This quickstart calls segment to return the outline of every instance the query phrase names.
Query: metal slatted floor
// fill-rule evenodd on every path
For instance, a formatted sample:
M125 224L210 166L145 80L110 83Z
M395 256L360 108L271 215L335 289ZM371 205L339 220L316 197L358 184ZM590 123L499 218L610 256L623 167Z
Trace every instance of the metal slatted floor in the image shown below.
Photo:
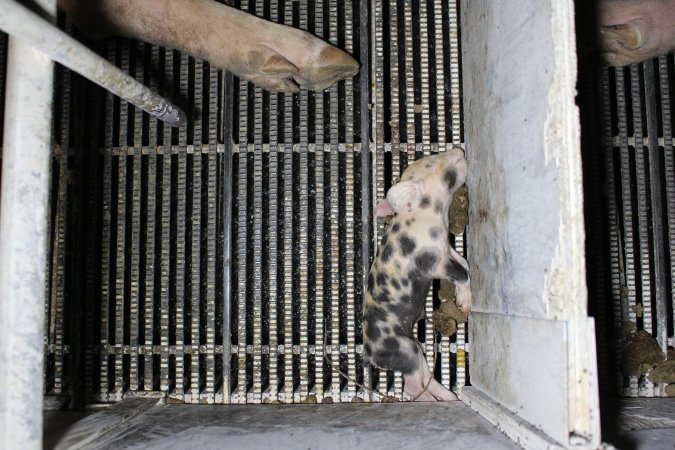
M462 142L458 12L454 2L398 0L381 2L248 0L237 6L268 19L305 29L355 54L364 68L360 75L321 93L270 94L178 52L126 40L91 44L111 61L183 107L191 118L187 126L173 130L61 68L57 75L49 292L45 307L46 393L72 396L75 403L118 400L126 395L159 393L190 403L339 402L403 399L401 377L362 368L359 319L365 275L384 224L371 218L371 208L412 160ZM662 347L673 346L673 278L675 274L675 170L673 160L673 55L643 64L581 73L580 100L587 149L585 161L590 308L597 319L601 384L628 396L662 396L666 386L652 384L644 377L625 377L618 371L624 340L620 327L631 326L652 333ZM466 330L462 325L455 339L439 339L428 324L420 323L418 333L439 381L456 389L468 382ZM455 247L463 254L464 238L454 238ZM437 300L430 291L427 316ZM371 385L378 393L372 395L359 384ZM0 37L0 55L7 42Z
M605 68L581 67L580 84L586 194L588 277L590 308L597 321L601 387L606 394L615 393L629 397L665 396L665 384L654 384L644 376L626 376L621 371L622 353L632 330L643 330L654 337L654 343L664 350L675 345L673 325L675 317L673 310L675 264L675 171L673 145L675 71L673 54L622 68Z
M360 75L319 93L271 94L178 52L123 39L93 44L109 60L183 107L191 119L186 127L171 130L125 102L97 89L66 70L59 70L52 204L50 302L46 305L47 345L46 381L48 394L72 394L74 402L117 401L127 395L164 395L189 403L326 403L404 399L401 376L362 367L360 315L366 275L384 224L372 218L371 209L410 161L462 142L457 12L454 4L439 0L372 2L325 0L282 1L242 0L238 7L264 18L305 29L356 56L363 66ZM440 338L429 323L421 322L417 331L437 376L447 387L458 388L466 383L466 328L462 325L454 338ZM430 290L427 316L439 301ZM454 245L463 254L464 237L457 236Z

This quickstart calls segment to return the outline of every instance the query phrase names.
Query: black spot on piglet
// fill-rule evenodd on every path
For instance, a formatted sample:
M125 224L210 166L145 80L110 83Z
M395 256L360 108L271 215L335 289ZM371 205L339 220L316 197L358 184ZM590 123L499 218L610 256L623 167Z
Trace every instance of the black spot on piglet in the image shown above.
M366 308L364 315L364 321L368 323L385 322L387 321L387 312L383 309L379 307L375 306L371 306Z
M378 325L372 324L374 323L369 323L366 327L366 334L367 338L374 342L379 340L381 336L381 331Z
M404 233L399 237L399 241L401 249L403 256L408 256L415 250L416 246L415 241L408 235Z
M457 174L455 169L449 169L445 172L444 176L444 180L447 185L450 189L454 187L456 183L457 179Z
M430 251L425 251L418 254L415 258L415 262L418 268L422 273L427 274L433 271L437 261L437 255Z
M447 263L445 269L446 274L449 279L456 282L465 282L469 279L469 275L467 270L461 265L454 260L450 259Z
M398 352L400 348L400 344L398 339L391 337L389 337L383 340L383 347L385 351L394 352Z
M384 263L388 262L392 255L394 251L394 249L391 244L386 244L388 245L385 245L381 254L381 259Z
M400 351L400 346L397 340L393 338L388 338L384 340L384 348L376 351L372 358L372 362L377 366L381 368L403 372L404 375L414 372L418 367L418 355Z
M442 231L440 227L431 227L429 230L429 234L431 238L435 240L439 238L441 235Z
M420 202L419 207L424 209L429 207L431 203L431 200L429 196L428 195L424 195L426 196L423 196Z

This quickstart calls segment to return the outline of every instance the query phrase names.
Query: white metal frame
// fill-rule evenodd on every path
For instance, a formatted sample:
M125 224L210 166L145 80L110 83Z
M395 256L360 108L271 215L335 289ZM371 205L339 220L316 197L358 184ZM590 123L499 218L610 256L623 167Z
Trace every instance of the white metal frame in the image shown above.
M42 430L44 322L47 220L50 176L53 84L53 62L39 51L10 37L8 51L2 172L2 183L0 193L0 387L0 449L42 449ZM54 17L56 9L54 0L39 0L40 6Z

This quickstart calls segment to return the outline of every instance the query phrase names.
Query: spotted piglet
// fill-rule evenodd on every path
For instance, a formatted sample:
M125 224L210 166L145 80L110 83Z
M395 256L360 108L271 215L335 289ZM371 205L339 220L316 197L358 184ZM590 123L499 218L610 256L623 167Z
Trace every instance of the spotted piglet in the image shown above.
M467 167L463 149L456 147L449 152L423 158L409 165L398 183L389 190L385 200L380 201L375 208L375 216L393 216L385 232L369 274L366 298L363 312L364 354L366 362L383 369L398 371L404 374L404 390L411 398L419 401L456 400L456 396L434 379L418 341L413 336L413 325L425 317L425 302L431 281L435 278L451 280L456 286L456 304L468 314L471 306L470 282L467 261L451 247L448 237L448 211L454 192L465 182Z

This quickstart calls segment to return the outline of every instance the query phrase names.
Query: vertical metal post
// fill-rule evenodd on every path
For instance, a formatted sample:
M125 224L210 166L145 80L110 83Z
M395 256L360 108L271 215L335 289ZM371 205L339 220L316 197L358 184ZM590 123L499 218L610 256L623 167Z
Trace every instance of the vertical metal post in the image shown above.
M45 287L47 208L49 195L50 146L53 79L53 63L39 51L10 38L8 56L6 109L5 114L0 213L0 386L0 448L42 449L43 346ZM55 1L43 0L39 4L52 14L55 12Z

